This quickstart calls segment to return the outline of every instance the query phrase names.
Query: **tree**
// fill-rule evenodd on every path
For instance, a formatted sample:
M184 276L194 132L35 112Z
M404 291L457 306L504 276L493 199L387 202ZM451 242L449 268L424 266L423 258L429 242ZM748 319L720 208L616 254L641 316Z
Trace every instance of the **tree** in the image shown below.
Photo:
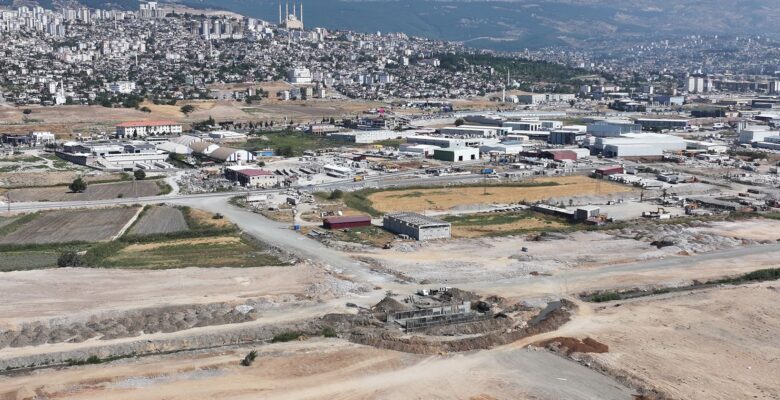
M152 111L149 107L145 106L144 106L139 109L142 112L147 113L151 113Z
M294 151L292 147L290 146L285 146L276 150L277 155L284 157L293 157L294 155Z
M134 176L136 180L143 180L146 178L146 174L144 170L140 169L134 171Z
M344 194L342 190L337 189L335 190L334 190L330 193L329 198L331 200L336 200L342 198Z
M87 188L87 185L85 181L80 177L76 179L69 185L69 189L73 192L76 193L80 193L84 192Z
M84 259L79 253L74 250L66 250L61 253L58 258L57 263L58 267L62 268L69 267L81 267L85 265Z
M466 124L465 123L464 119L460 118L457 118L455 122L455 126L460 126L464 124Z
M188 115L193 112L195 111L195 107L192 105L188 104L181 107L180 110L183 114Z
M24 109L23 112L24 115L28 115L32 113L32 110L30 109Z

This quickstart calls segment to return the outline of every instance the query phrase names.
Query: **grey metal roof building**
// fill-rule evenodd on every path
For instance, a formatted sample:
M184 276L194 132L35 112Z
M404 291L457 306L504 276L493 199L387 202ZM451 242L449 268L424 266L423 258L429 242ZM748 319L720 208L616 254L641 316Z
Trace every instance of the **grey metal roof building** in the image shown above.
M440 239L446 239L451 237L451 224L447 222L416 213L409 212L386 214L383 219L383 227L387 230L401 235L405 235L420 241Z

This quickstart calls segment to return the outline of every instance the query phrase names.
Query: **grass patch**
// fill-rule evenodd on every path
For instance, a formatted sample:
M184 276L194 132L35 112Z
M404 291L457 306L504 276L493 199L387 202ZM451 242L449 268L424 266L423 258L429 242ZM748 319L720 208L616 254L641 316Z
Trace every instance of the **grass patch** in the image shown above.
M337 332L331 327L324 327L322 330L321 335L326 338L336 338L337 336Z
M467 185L445 186L413 186L376 189L371 188L345 193L342 200L345 206L370 215L376 217L383 215L382 212L373 207L373 203L369 197L374 194L384 192L412 191L413 192L398 195L393 197L402 198L418 198L430 195L443 194L442 192L430 191L435 189L482 188L485 184L465 184ZM541 187L558 186L562 184L552 181L540 182L528 181L530 182L513 182L493 184L486 185L488 189L492 187L511 187L515 188L532 187ZM325 196L325 193L318 196Z
M374 217L381 216L383 213L373 207L373 203L369 198L370 195L379 191L374 189L365 189L360 191L345 193L342 200L346 206L352 209L369 214Z
M93 365L102 364L123 359L135 357L135 353L132 353L128 355L114 356L110 357L102 358L96 355L89 356L88 358L79 360L77 359L68 359L65 363L69 366L76 366Z
M166 195L170 194L173 190L173 188L167 183L163 180L157 180L156 183L159 189L159 191L158 195Z
M123 238L118 241L98 245L88 250L85 259L89 266L105 268L154 269L169 269L193 267L210 268L221 268L225 267L246 268L280 265L285 264L276 257L246 238L237 235L205 236L196 239L190 238L185 239L177 238L175 234L169 235L155 235L154 239L134 237Z
M710 284L738 284L758 282L780 280L780 268L771 268L758 270L736 277L726 278L708 282Z
M406 139L404 138L397 138L395 139L391 139L374 142L373 145L379 145L385 147L393 147L398 148L402 144L406 143Z
M679 287L659 288L651 290L636 289L602 292L591 295L584 294L580 296L583 300L596 303L639 298L654 295L660 295L670 293L682 292L713 287L720 285L735 285L780 280L780 268L770 268L768 269L763 269L732 277L709 281L705 283L696 283L691 285Z
M592 302L596 302L597 303L613 301L622 299L622 297L619 293L615 292L605 292L593 296L591 299Z
M4 236L9 234L13 232L22 226L32 221L41 215L38 213L30 213L14 219L14 220L7 224L0 226L0 236Z
M526 219L537 217L539 216L535 213L528 211L524 211L522 212L500 213L485 213L456 216L448 216L443 218L444 220L453 224L453 226L484 226L510 224Z
M396 238L393 234L381 228L374 226L364 227L352 228L344 230L336 230L330 231L335 239L344 242L356 243L380 247Z
M57 267L57 260L59 256L59 251L39 250L41 251L0 252L0 272L6 272L24 270L31 270Z
M248 140L242 148L249 151L257 151L269 148L273 149L277 155L288 156L301 156L307 150L314 150L326 148L341 147L343 143L325 137L313 135L301 132L272 132L261 134L266 140L261 138Z

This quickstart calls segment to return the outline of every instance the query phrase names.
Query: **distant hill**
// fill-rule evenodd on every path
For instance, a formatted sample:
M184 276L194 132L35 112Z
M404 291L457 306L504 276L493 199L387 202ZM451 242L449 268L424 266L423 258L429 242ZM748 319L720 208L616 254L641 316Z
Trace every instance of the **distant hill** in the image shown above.
M587 41L608 38L639 38L702 34L738 35L743 34L780 36L780 8L774 0L478 0L304 0L304 18L307 26L320 26L332 29L350 29L360 31L401 32L438 39L464 41L470 46L507 50L518 50L553 45L584 45ZM194 7L208 7L224 9L271 21L278 19L278 0L182 0L178 2ZM79 0L92 8L105 3L124 8L137 8L138 0ZM13 0L0 0L7 3Z

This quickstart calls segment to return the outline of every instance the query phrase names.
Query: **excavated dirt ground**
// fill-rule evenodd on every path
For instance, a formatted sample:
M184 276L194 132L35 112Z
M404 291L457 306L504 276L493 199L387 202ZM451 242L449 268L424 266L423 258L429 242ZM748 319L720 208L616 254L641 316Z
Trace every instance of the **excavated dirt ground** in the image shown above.
M725 287L623 302L620 307L607 306L595 309L595 313L580 327L580 337L590 336L607 345L609 353L574 356L624 381L651 389L662 398L699 400L722 399L777 399L780 392L778 376L780 353L780 288L777 281L736 287Z
M307 341L273 344L254 348L260 353L251 367L240 367L239 362L252 348L246 347L186 353L162 357L117 361L110 364L57 370L42 370L20 376L0 378L0 399L32 399L36 394L47 399L141 400L158 399L267 399L271 400L336 399L379 399L396 400L419 399L514 399L578 399L631 400L633 391L616 384L605 376L545 351L518 349L498 349L467 354L426 356L379 349L349 343L339 339L312 339Z

